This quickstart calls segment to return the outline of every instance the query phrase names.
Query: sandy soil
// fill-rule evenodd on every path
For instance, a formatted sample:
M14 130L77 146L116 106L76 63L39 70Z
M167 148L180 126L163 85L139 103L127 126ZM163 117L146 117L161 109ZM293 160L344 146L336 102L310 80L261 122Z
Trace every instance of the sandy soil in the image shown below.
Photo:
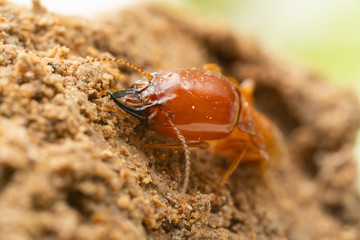
M352 153L355 135L360 123L360 107L351 91L336 88L309 70L284 58L277 52L266 50L253 39L240 35L211 20L190 15L182 11L154 5L132 7L95 20L56 15L37 5L31 10L0 1L0 54L0 239L8 240L47 239L306 239L360 239L360 199L355 190L354 183L356 175L355 161ZM174 141L141 127L129 127L133 120L108 110L104 106L115 106L105 98L99 98L98 93L109 88L119 89L128 87L140 75L124 67L108 63L82 66L71 74L68 66L60 60L78 61L86 57L122 57L150 72L177 66L200 66L207 63L218 63L225 75L230 75L241 81L249 77L257 82L255 97L257 107L271 118L283 132L290 154L280 162L270 163L261 181L251 165L241 165L221 190L218 203L213 190L229 163L222 155L215 155L209 150L192 149L192 165L189 192L185 195L180 194L184 166L182 150L157 150L144 147L145 143ZM56 69L55 73L49 63L53 63Z

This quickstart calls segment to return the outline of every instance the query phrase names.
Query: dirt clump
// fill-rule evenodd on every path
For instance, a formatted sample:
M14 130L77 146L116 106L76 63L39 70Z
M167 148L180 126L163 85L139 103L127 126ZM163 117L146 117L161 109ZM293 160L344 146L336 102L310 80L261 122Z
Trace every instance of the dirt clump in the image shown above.
M36 1L32 10L1 1L0 6L1 21L0 29L0 239L344 239L360 239L360 200L354 185L356 175L353 151L355 135L360 123L359 103L350 91L337 89L312 72L278 57L278 53L268 52L253 40L236 34L222 26L203 18L192 16L178 10L156 5L140 5L109 14L105 17L94 20L59 15L48 12ZM180 194L184 166L182 150L157 150L146 148L143 143L154 141L161 142L173 141L141 127L132 128L133 120L108 110L104 106L113 106L106 97L99 98L97 94L107 89L127 88L140 75L126 67L108 63L83 65L71 73L67 61L79 61L86 57L113 57L124 58L150 72L162 68L198 66L209 63L217 63L226 75L230 75L241 81L248 78L256 80L255 100L258 108L272 119L283 132L290 154L280 162L270 164L261 181L251 166L241 165L221 190L218 202L213 191L229 163L220 155L215 155L209 150L193 149L190 188L185 196Z

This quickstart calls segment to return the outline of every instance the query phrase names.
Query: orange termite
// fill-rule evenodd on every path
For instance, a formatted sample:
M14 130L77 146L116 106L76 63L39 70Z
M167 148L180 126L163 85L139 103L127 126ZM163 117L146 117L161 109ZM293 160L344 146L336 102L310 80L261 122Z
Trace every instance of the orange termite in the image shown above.
M262 170L269 159L277 159L282 153L284 144L278 128L265 116L255 109L252 96L254 89L254 81L246 80L240 84L232 79L222 75L216 65L207 65L202 68L178 68L160 71L149 74L129 62L120 59L106 58L97 58L78 63L75 68L88 63L105 61L121 63L136 70L144 76L136 82L131 88L122 90L108 92L109 99L114 101L120 108L128 114L140 120L140 122L150 129L160 134L179 139L185 152L185 174L182 193L186 193L189 184L190 166L190 155L189 146L203 146L205 141L214 145L214 153L224 153L232 162L217 186L216 191L220 188L234 171L240 162L259 162Z

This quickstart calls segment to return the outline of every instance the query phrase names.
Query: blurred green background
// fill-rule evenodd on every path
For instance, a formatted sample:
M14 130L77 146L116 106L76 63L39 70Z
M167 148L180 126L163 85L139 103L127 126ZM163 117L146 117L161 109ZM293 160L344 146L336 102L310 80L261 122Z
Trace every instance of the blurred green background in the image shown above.
M271 48L278 49L282 55L287 55L304 65L315 70L334 84L340 87L353 89L360 100L360 0L270 0L264 1L258 0L172 0L173 3L194 9L205 15L214 16L227 21L232 28L243 34L252 35ZM354 152L358 162L358 173L360 173L360 134L359 132ZM358 174L357 186L360 193L360 174Z
M254 0L173 0L174 3L192 8L206 15L216 16L229 22L239 33L252 35L259 38L263 42L291 56L323 75L338 86L353 88L355 85L360 92L360 0L354 0L270 0L266 1Z

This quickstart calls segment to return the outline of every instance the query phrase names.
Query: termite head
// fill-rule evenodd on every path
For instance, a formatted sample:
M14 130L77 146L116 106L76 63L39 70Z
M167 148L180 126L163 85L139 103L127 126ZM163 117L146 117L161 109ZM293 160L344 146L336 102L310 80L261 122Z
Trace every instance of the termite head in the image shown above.
M143 78L139 80L129 89L116 91L109 94L110 99L114 101L119 107L132 116L138 119L150 129L161 134L176 138L176 134L168 119L170 113L171 120L183 134L187 140L210 140L222 138L230 134L236 125L241 107L241 100L240 93L236 87L231 83L220 73L199 68L174 68L176 69L163 70L149 75L153 78L149 79Z

